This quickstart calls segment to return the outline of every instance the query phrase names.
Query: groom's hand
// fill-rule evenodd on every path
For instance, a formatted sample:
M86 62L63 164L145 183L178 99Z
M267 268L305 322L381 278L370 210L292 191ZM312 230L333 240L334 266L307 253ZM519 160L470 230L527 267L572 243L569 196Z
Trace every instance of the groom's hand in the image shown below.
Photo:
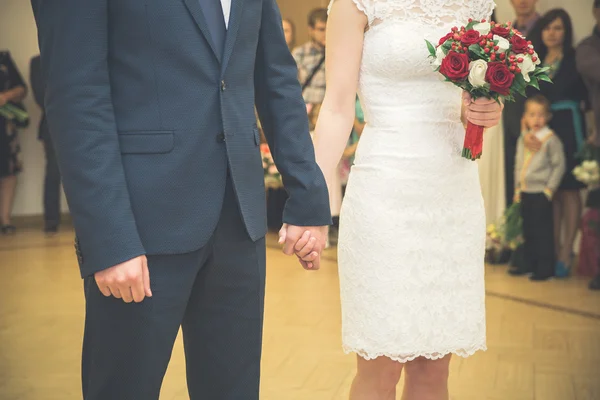
M96 273L95 278L98 287L105 297L113 296L121 299L128 304L134 301L138 303L144 300L145 297L151 297L150 280L146 256L140 256L120 264Z
M308 270L315 270L320 269L320 258L322 250L326 247L327 227L325 226L302 227L284 224L279 233L279 243L284 245L283 253L287 255L291 255L296 254L302 266Z

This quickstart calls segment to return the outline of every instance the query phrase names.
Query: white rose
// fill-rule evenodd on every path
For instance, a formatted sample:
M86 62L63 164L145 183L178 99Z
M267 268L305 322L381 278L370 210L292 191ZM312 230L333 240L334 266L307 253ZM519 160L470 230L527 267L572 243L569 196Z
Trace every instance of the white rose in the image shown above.
M488 22L484 22L486 23L479 23L473 26L473 29L477 31L482 35L487 35L491 30L491 24Z
M493 40L495 41L497 40L498 42L499 52L506 52L510 47L510 42L506 39L500 36L496 35L494 35Z
M446 54L442 46L439 46L436 51L436 58L433 62L433 65L437 67L440 66L443 60L446 56Z
M522 75L526 82L530 82L531 80L529 75L530 73L535 71L535 65L530 55L522 55L523 62L519 63L518 62L518 66L521 70Z
M469 68L470 71L468 79L472 86L477 88L478 87L484 87L487 83L485 80L486 74L488 67L487 63L483 60L477 60L470 63Z

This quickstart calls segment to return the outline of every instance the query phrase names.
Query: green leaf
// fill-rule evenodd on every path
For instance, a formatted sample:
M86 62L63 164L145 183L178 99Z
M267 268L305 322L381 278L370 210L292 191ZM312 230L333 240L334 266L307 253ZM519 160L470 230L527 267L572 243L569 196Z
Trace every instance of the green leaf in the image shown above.
M535 76L531 76L530 79L530 85L537 89L538 90L540 90L540 88L538 80Z
M468 23L466 27L464 28L467 30L469 30L474 29L472 28L480 22L476 20L471 21L473 22Z
M431 56L435 57L436 55L436 49L434 45L427 40L426 39L427 46Z
M553 80L552 82L551 78L544 74L537 76L537 78L539 81L543 81L551 83L553 83Z
M520 73L515 75L515 80L518 85L524 88L525 88L527 84L522 74Z
M535 73L535 75L537 75L548 72L551 69L548 67L544 67L540 68L536 68Z
M475 55L476 57L487 60L487 56L483 51L482 53L481 48L478 44L474 44L470 46L469 47L469 51Z

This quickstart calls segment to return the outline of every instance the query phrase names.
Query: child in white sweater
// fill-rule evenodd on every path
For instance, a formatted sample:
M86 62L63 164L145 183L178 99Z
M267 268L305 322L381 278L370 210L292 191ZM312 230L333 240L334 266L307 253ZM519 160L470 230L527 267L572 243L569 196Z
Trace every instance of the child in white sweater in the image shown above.
M546 280L555 275L555 254L552 197L558 188L565 172L566 163L562 144L559 137L546 125L551 117L550 104L548 100L542 96L536 96L526 100L525 113L523 119L526 131L519 140L517 149L515 173L515 202L521 202L521 210L523 221L524 251L529 271L511 271L513 275L532 273L530 279L536 281ZM543 145L538 152L533 152L525 147L523 138L526 133L534 133Z

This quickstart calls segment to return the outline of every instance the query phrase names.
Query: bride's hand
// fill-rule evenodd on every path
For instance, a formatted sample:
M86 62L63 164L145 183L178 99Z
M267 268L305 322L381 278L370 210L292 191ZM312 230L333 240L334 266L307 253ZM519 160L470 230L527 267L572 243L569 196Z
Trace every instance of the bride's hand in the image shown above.
M463 90L462 100L463 98L463 107L465 116L468 121L474 124L488 128L495 126L499 123L504 105L492 99L480 98L474 101L469 93Z

